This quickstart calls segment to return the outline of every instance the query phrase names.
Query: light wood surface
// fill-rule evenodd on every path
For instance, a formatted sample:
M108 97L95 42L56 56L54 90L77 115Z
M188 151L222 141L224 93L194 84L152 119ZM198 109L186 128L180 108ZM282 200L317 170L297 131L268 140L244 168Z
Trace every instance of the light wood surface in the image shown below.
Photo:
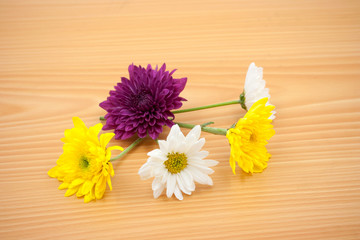
M334 1L195 1L191 0L179 1L142 0L136 1L88 0L84 1L2 0L0 6L0 107L1 111L0 134L0 239L278 239L360 239L360 1ZM229 166L229 145L224 137L203 133L207 141L204 149L210 151L210 158L220 162L212 176L214 187L198 186L192 196L185 196L183 201L162 197L153 200L150 180L142 181L136 172L146 160L146 153L158 146L148 139L115 165L114 190L106 192L104 199L87 204L75 197L64 198L64 191L58 190L59 182L48 177L47 173L62 152L61 138L65 129L72 127L71 116L80 116L88 126L95 124L104 112L98 105L123 75L128 77L127 66L132 63L139 65L167 63L168 69L178 69L175 77L188 77L188 82L182 96L188 99L184 108L236 99L242 90L247 67L253 61L264 68L264 76L278 114L274 123L276 134L271 140L268 148L272 156L267 169L261 174L248 175L240 172L234 177ZM228 127L245 113L235 105L221 108L177 115L177 121L192 123L212 121L219 127ZM126 147L132 140L112 143ZM169 132L166 128L161 139Z

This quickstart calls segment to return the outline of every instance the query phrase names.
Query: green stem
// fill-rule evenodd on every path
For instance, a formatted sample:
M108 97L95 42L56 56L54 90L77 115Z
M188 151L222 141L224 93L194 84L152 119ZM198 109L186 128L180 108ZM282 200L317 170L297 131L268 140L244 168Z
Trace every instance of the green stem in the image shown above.
M208 105L199 107L192 108L179 110L173 111L171 112L175 114L180 113L195 111L200 110L211 108L223 106L235 104L241 104L240 98L239 100L235 100L221 103Z
M218 135L222 135L226 136L227 130L227 129L220 128L206 127L201 127L202 131L208 132L211 133ZM178 124L180 128L181 127L191 129L195 127L197 125L192 124L182 123L177 122L174 124Z
M110 159L110 161L114 161L122 157L126 154L142 141L145 138L139 138L136 140L130 145L122 152L118 155Z
M99 118L101 121L105 120L105 117L104 116L100 116Z
M214 122L210 121L212 122L208 122L200 125L201 127L205 127L209 125L214 124Z

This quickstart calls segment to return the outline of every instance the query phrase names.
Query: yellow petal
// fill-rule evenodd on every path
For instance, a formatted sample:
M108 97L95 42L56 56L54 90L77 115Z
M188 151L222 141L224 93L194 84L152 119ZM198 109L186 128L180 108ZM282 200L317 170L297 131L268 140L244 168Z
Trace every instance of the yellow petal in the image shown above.
M88 194L93 186L93 183L91 181L87 181L82 185L81 189L82 193L86 195L87 194Z
M80 185L81 184L86 180L79 178L78 178L73 181L71 183L69 187L69 188L73 188Z
M95 199L95 197L96 199L94 190L95 188L95 184L91 189L89 194L91 197L91 199Z
M118 146L113 146L106 149L110 150L108 151L117 150L123 151L124 149L122 147Z
M93 200L94 200L94 199L91 194L87 194L86 196L85 194L84 201L86 203L87 203Z
M78 192L77 190L76 196L79 198L85 195L83 193L80 188Z
M84 202L87 203L93 200L95 200L95 195L93 189L94 188L92 188L89 193L84 196Z
M101 199L103 196L106 189L106 182L104 178L105 177L101 177L95 187L95 195L96 199Z
M107 180L108 186L109 184L110 191L112 191L112 185L110 176L108 176Z
M232 169L234 175L236 175L236 170L235 172L236 166L236 162L232 159L230 159L230 166Z
M70 196L77 192L78 188L79 187L74 187L76 188L70 188L66 191L65 196L66 197Z
M113 166L111 162L108 163L109 167L109 172L111 177L115 176L114 175L114 171Z
M83 121L78 117L74 117L72 118L73 122L73 123L75 127L76 128L83 129L87 129L87 128Z
M265 107L266 109L266 111L270 111L274 110L275 106L273 105L269 105Z
M56 166L54 167L48 171L48 176L53 177L51 178L56 178L57 176L57 172L58 166Z
M100 144L104 149L113 137L116 134L112 133L104 133L106 134L101 134L100 139Z
M99 123L89 128L89 130L91 133L92 134L97 137L101 130L103 126L101 123Z
M65 183L65 182L61 184L58 188L60 190L65 189L69 187L69 183Z

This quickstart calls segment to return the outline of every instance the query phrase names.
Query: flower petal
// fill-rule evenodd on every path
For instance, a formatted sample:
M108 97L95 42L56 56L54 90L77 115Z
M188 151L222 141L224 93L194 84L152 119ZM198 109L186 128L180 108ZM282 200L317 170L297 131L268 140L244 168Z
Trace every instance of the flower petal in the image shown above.
M76 193L79 187L78 186L74 188L68 188L68 189L65 194L64 196L67 197L72 195Z
M190 138L191 137L197 140L200 138L201 130L201 129L200 125L196 125L195 127L191 129L189 133L187 134L186 139Z
M112 133L104 133L106 134L101 134L100 139L100 144L104 149L110 141L114 136L116 134Z
M188 170L185 169L180 173L182 181L187 190L191 191L191 192L195 190L195 186L194 181L192 176Z
M118 150L122 151L125 149L119 146L112 146L107 148L109 151Z
M176 175L172 174L169 174L167 181L166 192L167 197L170 198L173 194L175 190L176 182Z
M189 166L188 168L191 173L192 173L193 180L201 184L204 184L212 186L213 184L213 182L211 178L206 174L194 167Z
M105 177L100 177L99 180L100 181L96 183L95 188L95 195L96 199L101 199L103 196L106 189L106 182L104 178Z
M152 168L148 162L143 165L142 166L139 170L138 173L143 181L144 180L151 178L152 176L153 178L153 173Z
M169 145L168 142L167 142L163 140L159 140L158 142L161 152L166 153L168 152Z
M61 184L58 188L60 190L65 189L69 187L69 183L65 183L65 182Z
M101 123L99 123L89 128L89 131L94 137L95 138L97 139L97 137L101 130L103 126ZM108 134L113 134L111 133L105 133Z
M185 193L186 194L191 195L191 191L190 191L187 189L186 188L183 183L183 181L181 175L182 174L177 174L177 183L181 191Z
M53 178L57 178L57 174L58 166L56 166L52 168L48 171L48 176L52 177Z
M178 125L176 124L173 126L172 126L168 135L166 141L168 141L172 138L177 139L177 138L180 134L180 133L182 134L180 129Z
M208 166L208 167L212 167L217 165L219 162L214 160L202 160L206 163L204 164Z
M187 154L191 155L192 154L196 154L194 153L199 152L204 145L205 144L205 140L206 139L202 138L200 139L192 145L188 151L187 150Z
M178 186L175 186L175 190L174 193L177 199L182 200L183 200L183 196Z
M74 182L73 180L69 186L69 188L73 188L80 185L81 184L85 182L85 180L81 178L78 178L74 180Z
M165 187L165 184L162 184L160 180L159 182L160 183L156 185L156 188L153 188L153 195L155 199L159 197L163 191ZM156 177L154 180L155 182Z
M74 117L72 118L73 122L75 128L83 129L87 129L87 128L83 121L78 117Z

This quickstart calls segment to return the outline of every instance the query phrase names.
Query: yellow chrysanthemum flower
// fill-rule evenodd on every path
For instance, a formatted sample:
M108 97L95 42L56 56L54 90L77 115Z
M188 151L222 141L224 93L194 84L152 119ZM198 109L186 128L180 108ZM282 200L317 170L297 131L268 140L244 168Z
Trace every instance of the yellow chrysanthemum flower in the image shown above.
M84 196L84 202L89 202L95 199L101 199L103 196L106 189L106 182L109 186L110 190L112 190L111 180L110 176L114 176L114 170L110 160L112 150L123 150L123 148L116 146L105 148L115 134L113 133L109 133L101 134L99 141L98 135L102 128L102 124L100 123L94 126L87 128L82 120L77 117L73 117L74 128L65 130L65 137L61 139L64 143L63 148L63 153L57 161L57 165L48 171L48 175L63 182L59 187L59 189L67 189L65 196L70 196L76 193L77 198Z
M267 142L275 133L272 126L270 117L272 113L271 112L275 107L271 105L265 106L269 98L262 98L253 104L252 106L245 116L238 121L234 128L230 128L227 132L226 136L228 139L231 146L230 165L235 175L236 161L241 169L247 173L262 172L267 166L267 161L271 156L267 151L265 146Z

